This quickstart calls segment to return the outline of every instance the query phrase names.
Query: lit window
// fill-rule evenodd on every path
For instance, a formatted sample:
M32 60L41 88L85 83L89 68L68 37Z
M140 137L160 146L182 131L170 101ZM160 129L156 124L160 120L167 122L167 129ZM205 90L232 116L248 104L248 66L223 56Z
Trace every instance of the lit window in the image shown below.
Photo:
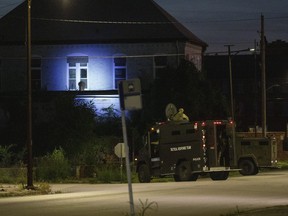
M126 58L124 57L117 57L115 58L114 59L114 88L117 89L119 81L124 80L126 80L127 67L126 64Z
M42 61L41 58L32 58L31 63L31 86L32 90L41 90L41 81L42 77L41 72Z
M87 90L88 88L88 57L69 57L67 58L68 68L68 82L69 90L81 90Z
M156 79L160 79L161 77L165 76L165 70L167 67L167 56L155 56L154 59L154 78Z

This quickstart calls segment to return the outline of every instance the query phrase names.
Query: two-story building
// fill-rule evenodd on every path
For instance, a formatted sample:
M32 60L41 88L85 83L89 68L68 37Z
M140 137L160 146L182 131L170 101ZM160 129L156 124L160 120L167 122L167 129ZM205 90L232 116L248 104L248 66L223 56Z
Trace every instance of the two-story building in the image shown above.
M74 91L79 98L93 99L98 109L114 104L116 108L119 108L118 90L118 81L128 79L137 78L141 80L142 89L149 89L151 82L159 76L164 67L177 67L180 57L193 61L197 67L201 69L203 53L208 45L187 29L152 0L68 0L33 0L31 6L31 40L32 44L31 79L33 91L55 92ZM0 91L2 95L8 95L27 91L27 43L27 23L29 19L27 5L27 0L0 19Z

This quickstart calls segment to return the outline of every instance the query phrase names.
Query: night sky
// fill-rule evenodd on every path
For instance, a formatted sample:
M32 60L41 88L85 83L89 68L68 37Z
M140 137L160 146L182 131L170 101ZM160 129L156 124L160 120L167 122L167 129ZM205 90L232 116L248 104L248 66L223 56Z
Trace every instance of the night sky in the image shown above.
M234 45L232 49L236 50L249 48L253 48L255 39L259 43L260 37L261 13L264 17L265 33L268 43L279 39L288 42L288 0L154 0L156 2L201 39L209 45L207 52L221 51L225 51L226 47L223 45L230 44ZM24 0L0 0L0 17L4 15L10 10L20 4Z

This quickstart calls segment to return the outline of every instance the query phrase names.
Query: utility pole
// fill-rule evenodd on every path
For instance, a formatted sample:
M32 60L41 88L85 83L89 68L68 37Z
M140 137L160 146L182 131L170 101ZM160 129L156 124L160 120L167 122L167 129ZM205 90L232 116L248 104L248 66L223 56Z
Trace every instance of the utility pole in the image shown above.
M27 151L27 189L34 189L33 182L33 167L32 148L32 108L31 77L31 1L33 0L27 0L27 100Z
M255 117L254 128L255 137L257 137L257 133L258 117L258 100L259 102L258 96L259 98L258 84L257 67L257 43L255 39L254 41L254 86L255 90L254 101Z
M235 119L234 116L234 104L233 89L233 85L232 70L231 54L231 46L234 46L232 45L226 45L224 46L228 47L228 56L229 66L229 70L230 86L230 92L231 108L231 116L233 123Z
M262 92L262 136L265 137L266 137L266 127L267 123L266 122L266 65L265 54L266 56L265 49L265 43L264 24L264 17L265 16L261 15L261 39L260 43L261 63L261 72L262 76L261 80Z

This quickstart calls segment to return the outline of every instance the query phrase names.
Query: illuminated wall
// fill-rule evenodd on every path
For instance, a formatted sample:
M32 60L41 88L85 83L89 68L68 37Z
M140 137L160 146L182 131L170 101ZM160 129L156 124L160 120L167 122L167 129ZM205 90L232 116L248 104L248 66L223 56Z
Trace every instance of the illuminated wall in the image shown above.
M184 58L188 49L190 53L197 53L203 48L196 46L190 46L184 42L172 42L160 43L156 42L154 43L98 44L52 45L32 45L32 56L40 57L42 62L41 69L41 86L43 90L52 91L69 91L68 77L68 67L67 58L72 57L88 57L88 86L87 91L102 91L115 89L114 82L114 63L113 58L116 56L126 56L127 62L127 79L140 78L142 89L148 89L154 78L154 56L160 53L169 55L169 65L176 67L179 62L179 58ZM0 48L0 57L5 55L5 58L2 57L2 83L6 84L1 86L7 91L20 91L26 89L26 76L27 72L26 61L26 49L22 46L6 46ZM119 107L118 100L107 97L106 99L101 98L97 99L97 103L102 104L113 104L117 102L116 106Z

